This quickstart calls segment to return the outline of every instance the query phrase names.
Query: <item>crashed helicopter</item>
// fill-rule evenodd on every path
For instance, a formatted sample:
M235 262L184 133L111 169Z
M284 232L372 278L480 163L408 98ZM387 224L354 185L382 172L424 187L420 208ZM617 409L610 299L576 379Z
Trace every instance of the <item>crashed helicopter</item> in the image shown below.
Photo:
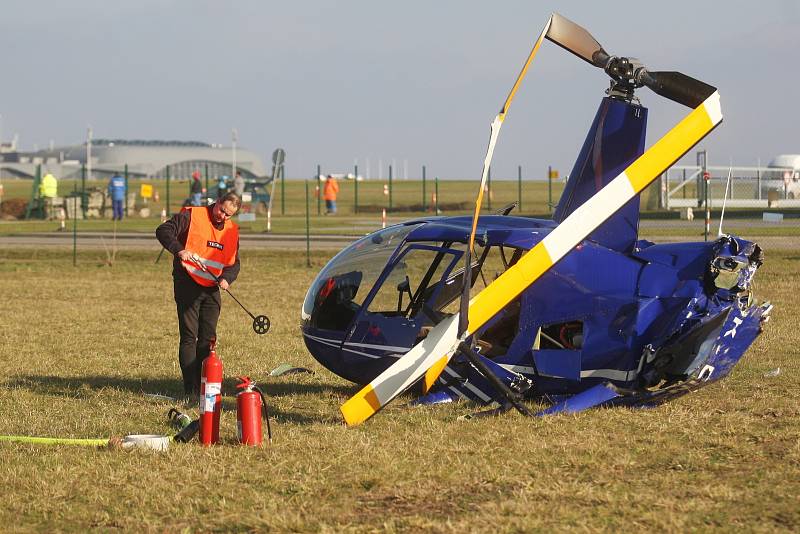
M773 307L754 302L752 280L764 257L758 244L727 234L711 242L656 244L638 238L639 193L723 121L717 88L678 72L652 71L633 58L611 55L583 28L555 12L546 23L498 116L494 119L473 216L420 218L379 230L351 244L329 261L309 287L302 309L302 331L307 348L322 365L342 377L365 387L340 407L347 425L360 424L406 390L417 387L421 396L414 403L441 403L463 398L484 404L498 403L499 407L482 413L500 413L513 407L527 415L532 415L522 398L539 397L553 402L539 415L606 405L653 406L725 377L759 334ZM511 216L513 205L497 214L479 216L487 173L500 129L515 94L545 38L607 73L611 79L551 221ZM693 110L650 148L645 150L647 111L633 95L642 86Z

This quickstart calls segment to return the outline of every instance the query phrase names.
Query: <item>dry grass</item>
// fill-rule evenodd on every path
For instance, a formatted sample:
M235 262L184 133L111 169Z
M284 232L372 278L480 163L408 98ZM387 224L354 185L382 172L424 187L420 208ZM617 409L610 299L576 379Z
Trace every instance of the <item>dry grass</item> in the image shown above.
M226 377L245 374L261 379L272 399L276 422L274 446L250 450L233 445L236 418L231 410L223 414L224 445L208 450L191 443L158 453L0 444L0 490L4 498L0 519L9 531L55 530L236 531L308 531L331 532L597 530L697 530L798 531L800 525L800 372L797 330L800 251L767 251L767 262L759 276L758 294L775 302L774 320L728 379L656 410L601 410L530 421L512 413L499 419L458 422L456 417L475 408L465 404L410 410L397 401L363 427L343 428L337 408L356 388L324 371L306 352L298 332L299 308L306 287L326 258L316 255L314 269L306 269L304 253L243 251L243 274L232 290L253 312L271 315L274 330L264 337L253 334L249 318L226 296L219 332ZM102 250L80 253L78 268L72 268L70 251L27 250L0 252L0 288L5 302L0 321L0 433L71 437L101 437L134 433L167 433L166 412L171 404L149 402L141 392L178 394L177 338L168 261L155 265L150 253L121 250L110 268ZM313 368L317 374L268 379L267 372L283 361ZM763 375L778 366L782 373L769 379ZM233 381L225 381L226 393L233 394ZM227 396L224 407L233 409L233 396Z

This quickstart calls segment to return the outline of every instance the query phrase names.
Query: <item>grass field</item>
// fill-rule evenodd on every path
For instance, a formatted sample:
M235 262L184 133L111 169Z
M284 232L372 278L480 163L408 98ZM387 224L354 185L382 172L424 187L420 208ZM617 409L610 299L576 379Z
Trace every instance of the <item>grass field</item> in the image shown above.
M235 446L234 381L226 380L222 432L224 445L206 450L193 443L158 453L0 443L0 491L3 497L0 519L9 531L147 530L154 531L514 532L538 530L633 530L678 531L719 529L770 532L800 530L800 350L797 339L800 250L766 250L766 262L756 278L757 296L775 303L772 321L728 379L654 410L611 409L530 421L512 413L492 420L457 421L458 416L477 409L468 403L409 410L401 398L360 428L342 427L337 407L357 389L326 371L307 354L299 334L299 310L305 289L329 255L314 254L312 269L305 266L305 253L242 250L242 276L232 290L253 312L271 316L274 328L266 337L253 334L250 319L225 295L219 335L226 377L248 374L263 383L273 405L275 442L270 448L248 449ZM77 269L67 249L25 249L0 251L0 287L5 303L0 319L0 415L0 433L82 438L143 433L170 433L165 414L172 404L147 401L143 393L180 394L176 328L168 261L153 265L152 253L121 250L110 268L103 251L80 251ZM267 372L282 362L310 367L317 373L270 379Z

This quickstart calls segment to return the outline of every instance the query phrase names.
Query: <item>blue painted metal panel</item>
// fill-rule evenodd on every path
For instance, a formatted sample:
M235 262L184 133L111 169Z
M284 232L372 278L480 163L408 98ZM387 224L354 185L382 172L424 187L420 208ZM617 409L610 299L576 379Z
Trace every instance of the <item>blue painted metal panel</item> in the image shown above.
M554 214L554 220L560 223L568 216L606 185L644 152L647 115L647 108L607 97L602 100ZM614 250L630 252L638 237L639 199L637 195L590 235L589 239Z
M553 415L559 413L574 413L598 406L621 396L614 387L609 384L599 384L535 414L537 416Z

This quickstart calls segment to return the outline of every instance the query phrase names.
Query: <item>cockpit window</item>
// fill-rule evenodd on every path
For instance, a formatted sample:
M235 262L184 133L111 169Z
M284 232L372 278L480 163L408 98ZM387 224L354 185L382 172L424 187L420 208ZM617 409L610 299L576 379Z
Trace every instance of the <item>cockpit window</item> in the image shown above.
M339 330L344 329L360 307L391 256L406 237L418 225L396 225L377 232L355 242L335 256L323 269L311 285L303 303L302 318L304 322L310 322L310 326L318 328Z
M430 299L435 289L446 272L452 269L454 261L461 255L441 248L422 245L411 245L403 254L396 263L369 304L368 309L369 313L380 313L384 315L400 315L411 317L415 315L426 301Z

